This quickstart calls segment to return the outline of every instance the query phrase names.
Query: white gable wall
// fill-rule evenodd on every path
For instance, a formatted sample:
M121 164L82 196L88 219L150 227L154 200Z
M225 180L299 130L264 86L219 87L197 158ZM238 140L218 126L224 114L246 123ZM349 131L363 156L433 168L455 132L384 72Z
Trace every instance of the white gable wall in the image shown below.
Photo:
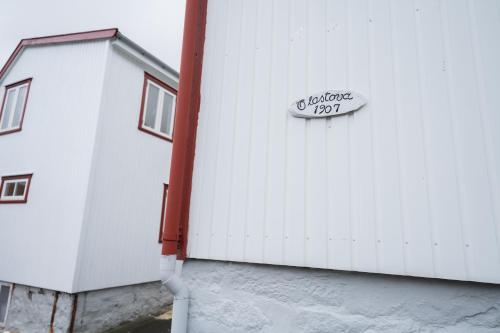
M3 85L30 77L34 78L30 89L22 131L0 137L0 176L33 173L28 202L24 204L0 204L0 280L71 292L73 282L80 231L91 164L92 148L94 144L108 41L97 41L50 46L28 47L23 52L2 82L1 98L4 92Z
M500 283L500 116L496 103L500 81L500 50L496 34L500 29L498 1L402 1L334 0L217 1L209 0L208 9L200 110L190 214L188 257L384 273ZM368 97L368 104L356 113L328 119L305 120L292 117L286 111L291 101L325 90L350 88Z
M177 88L177 80L133 57L123 51L124 45L119 43L110 49L100 114L99 126L95 150L86 211L78 262L78 271L75 281L74 291L97 289L159 280L159 266L158 257L161 251L161 246L158 242L163 192L163 184L168 182L172 143L138 130L138 124L145 71Z

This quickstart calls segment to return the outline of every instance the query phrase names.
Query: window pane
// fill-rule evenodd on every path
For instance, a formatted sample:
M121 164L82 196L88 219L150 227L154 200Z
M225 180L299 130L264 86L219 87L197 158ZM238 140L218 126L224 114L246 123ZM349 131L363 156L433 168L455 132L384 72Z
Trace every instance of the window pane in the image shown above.
M15 196L23 196L26 188L26 181L21 181L23 182L18 182L15 191Z
M13 182L9 182L11 183L6 183L5 186L4 196L13 196L15 187L15 183Z
M7 97L6 102L4 106L0 127L0 129L4 129L9 127L9 121L11 113L12 106L14 98L15 91L16 90L12 89L7 91Z
M145 112L146 112L144 120L144 126L146 126L154 129L155 127L155 122L157 111L159 91L159 88L151 84L148 84L148 95L146 103L146 108Z
M7 286L4 285L0 286L0 323L4 323L6 318L7 310L7 305L9 296L10 288Z
M28 87L26 86L22 86L19 91L16 104L15 107L14 115L13 116L12 127L18 127L20 124L22 114L26 100L25 101Z
M170 135L171 135L170 131L172 119L172 109L174 98L173 96L165 92L164 95L162 110L162 114L160 131L165 134Z

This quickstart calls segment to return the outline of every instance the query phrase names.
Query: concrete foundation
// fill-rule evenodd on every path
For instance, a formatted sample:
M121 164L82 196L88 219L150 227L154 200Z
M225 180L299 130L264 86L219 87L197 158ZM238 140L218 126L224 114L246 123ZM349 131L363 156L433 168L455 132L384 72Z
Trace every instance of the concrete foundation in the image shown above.
M54 332L67 332L70 325L73 296L65 293L59 293L54 291L20 285L14 285L7 316L6 329L12 332L50 332L51 326ZM54 311L54 316L51 315Z
M159 314L166 310L168 305L172 304L173 298L166 288L159 282L148 283L72 294L64 293L20 285L15 285L8 311L6 330L20 333L59 332L63 333L72 332L102 332L127 321L132 321L142 317Z
M484 284L384 275L262 265L196 260L187 260L183 268L183 279L188 284L191 294L189 318L189 333L230 332L283 332L287 333L302 332L310 333L337 332L488 332L500 332L500 286Z
M165 286L159 282L154 283L135 285L84 293L78 295L78 305L76 315L75 332L101 332L106 329L112 328L123 322L136 320L136 319L150 315L157 315L165 311L169 305L173 303L173 298Z

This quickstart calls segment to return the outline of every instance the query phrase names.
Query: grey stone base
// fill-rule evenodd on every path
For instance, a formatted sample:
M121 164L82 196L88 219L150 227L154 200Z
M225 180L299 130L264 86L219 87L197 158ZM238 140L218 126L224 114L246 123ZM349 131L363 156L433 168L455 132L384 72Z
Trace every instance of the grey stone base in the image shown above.
M157 315L165 311L169 305L173 303L173 298L165 286L158 282L153 283L143 284L82 293L78 295L78 306L76 315L75 332L97 332L114 327L126 321L132 321L150 315Z
M371 332L500 332L500 286L494 285L384 275L262 265L196 260L188 260L184 265L182 274L191 291L189 318L189 333L256 332L283 333L308 332Z
M142 317L159 314L166 310L168 305L172 304L173 298L166 288L159 282L149 283L71 294L20 285L15 285L9 306L6 329L13 333L18 332L22 333L59 332L63 333L72 332L102 332L127 321L132 321Z
M50 332L51 326L54 332L66 332L70 325L73 296L65 293L59 293L54 291L20 285L14 285L7 316L6 329L12 332ZM54 316L51 315L54 311Z

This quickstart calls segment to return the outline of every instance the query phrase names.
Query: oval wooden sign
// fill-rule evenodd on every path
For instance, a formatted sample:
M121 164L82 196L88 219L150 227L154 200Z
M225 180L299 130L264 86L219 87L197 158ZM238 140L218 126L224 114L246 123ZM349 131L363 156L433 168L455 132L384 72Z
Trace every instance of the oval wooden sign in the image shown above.
M328 91L309 96L298 100L289 107L289 111L294 117L309 118L319 118L339 115L355 111L365 105L367 101L363 96L358 93L346 90L331 90Z

